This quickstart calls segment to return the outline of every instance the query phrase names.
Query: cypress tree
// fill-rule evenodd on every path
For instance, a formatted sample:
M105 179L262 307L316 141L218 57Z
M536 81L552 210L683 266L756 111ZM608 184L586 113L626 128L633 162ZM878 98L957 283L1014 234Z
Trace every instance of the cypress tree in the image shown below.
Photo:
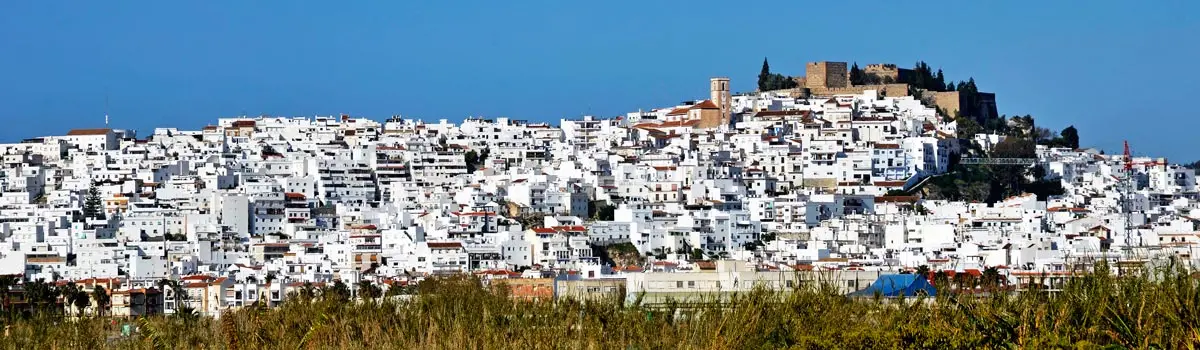
M759 91L767 91L769 83L772 77L770 70L768 61L765 56L762 67L759 77L758 75L758 87Z
M946 91L946 83L944 79L944 74L940 68L936 73L935 84L936 91Z
M105 217L103 211L103 203L98 190L94 184L89 188L83 207L83 213L85 218L93 218L104 219Z
M854 62L850 70L849 74L849 78L852 85L863 85L864 79L863 73L859 67L858 67L856 62Z

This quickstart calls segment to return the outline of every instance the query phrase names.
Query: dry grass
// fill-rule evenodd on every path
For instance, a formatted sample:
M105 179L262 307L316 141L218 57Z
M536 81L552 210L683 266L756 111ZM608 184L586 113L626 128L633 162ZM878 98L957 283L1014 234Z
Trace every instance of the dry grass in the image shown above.
M257 349L262 348L312 349L407 348L454 349L750 349L783 348L820 349L1081 348L1191 348L1200 343L1200 284L1181 269L1165 269L1157 273L1119 278L1099 272L1072 282L1059 294L1033 292L990 296L940 296L934 301L852 299L817 290L783 294L759 291L741 295L722 307L705 304L680 304L654 309L612 301L539 303L513 301L505 295L490 292L471 279L457 278L422 283L418 297L405 302L339 303L326 301L292 302L273 310L244 309L215 320L205 318L157 317L139 320L140 332L132 337L107 340L118 333L109 320L96 318L70 321L49 317L9 320L10 334L0 341L3 347L16 349L145 348Z

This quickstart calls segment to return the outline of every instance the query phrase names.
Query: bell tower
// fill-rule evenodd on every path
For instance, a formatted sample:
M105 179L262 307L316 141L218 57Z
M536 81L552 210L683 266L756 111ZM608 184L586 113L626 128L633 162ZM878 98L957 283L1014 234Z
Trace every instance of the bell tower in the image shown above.
M721 115L721 125L728 125L730 121L732 104L729 86L729 77L714 77L710 79L710 100L719 108Z

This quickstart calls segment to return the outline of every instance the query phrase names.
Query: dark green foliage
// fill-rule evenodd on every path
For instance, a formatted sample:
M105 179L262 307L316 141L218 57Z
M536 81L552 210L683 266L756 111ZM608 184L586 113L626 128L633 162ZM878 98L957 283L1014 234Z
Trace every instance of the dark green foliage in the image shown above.
M1063 140L1063 145L1074 149L1078 149L1080 144L1078 132L1073 125L1069 126L1061 131L1060 136Z
M96 304L97 313L101 315L106 315L109 307L110 307L110 296L104 287L98 285L94 287L91 295Z
M771 74L769 64L767 58L764 58L763 64L760 73L758 77L758 87L759 91L767 91L767 81L771 78Z
M94 184L88 190L83 207L83 214L85 218L94 219L105 219L103 202L99 192L99 191Z
M358 298L366 300L374 300L379 298L384 294L381 288L375 284L369 281L363 280L365 281L361 281L357 284L358 290Z
M479 157L476 151L472 150L466 152L464 156L464 161L466 164L469 173L474 172L479 161Z
M592 220L603 221L610 221L614 220L616 207L610 204L606 201L591 201L589 204L589 216Z
M865 85L867 77L865 73L858 67L856 62L854 62L851 67L849 73L849 80L852 85Z
M321 294L322 298L339 302L345 302L349 300L351 296L350 288L341 280L337 280L331 285L327 285L322 289Z
M484 165L490 153L490 149L484 148L481 152L477 152L474 150L467 151L464 155L464 163L466 164L468 172L472 173Z
M1051 135L1040 138L1038 143L1052 147L1061 147L1075 149L1079 149L1079 137L1077 129L1073 126L1069 126L1061 131L1057 137L1051 137L1054 135ZM1044 133L1050 133L1047 129Z
M758 91L768 91L785 89L789 89L797 87L797 83L789 77L784 75L770 72L770 68L766 58L764 58L763 66L758 78Z

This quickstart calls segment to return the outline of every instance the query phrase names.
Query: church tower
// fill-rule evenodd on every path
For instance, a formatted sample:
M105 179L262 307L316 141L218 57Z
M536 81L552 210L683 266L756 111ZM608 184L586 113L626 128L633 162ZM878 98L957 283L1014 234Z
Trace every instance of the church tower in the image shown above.
M729 86L729 77L715 77L710 79L710 100L719 108L721 115L720 117L722 125L728 125L730 121L731 115L732 103Z

